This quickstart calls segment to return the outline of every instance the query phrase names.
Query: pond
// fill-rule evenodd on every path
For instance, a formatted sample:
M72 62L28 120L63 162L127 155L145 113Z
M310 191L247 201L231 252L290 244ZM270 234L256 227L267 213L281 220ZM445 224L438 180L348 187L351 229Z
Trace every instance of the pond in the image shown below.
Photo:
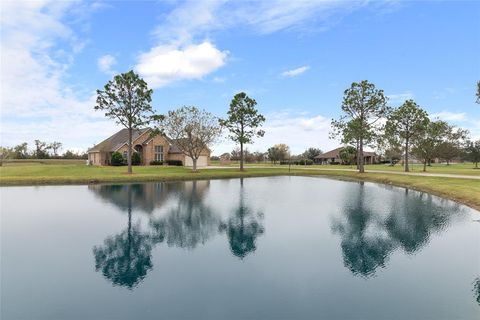
M350 182L317 177L270 177L241 179L134 184L22 187L1 187L1 319L330 319L477 319L480 312L480 213L462 205L421 192L372 183Z

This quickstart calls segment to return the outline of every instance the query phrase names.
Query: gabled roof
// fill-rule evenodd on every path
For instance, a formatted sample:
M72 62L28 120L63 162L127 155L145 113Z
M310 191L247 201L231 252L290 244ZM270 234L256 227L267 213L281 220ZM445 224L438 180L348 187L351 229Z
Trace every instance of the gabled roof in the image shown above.
M126 129L122 129L113 135L88 150L88 152L112 152L118 150L122 146L128 143L128 129L124 128ZM148 128L134 129L132 133L132 141L136 140L139 137L146 132L153 129L146 127Z

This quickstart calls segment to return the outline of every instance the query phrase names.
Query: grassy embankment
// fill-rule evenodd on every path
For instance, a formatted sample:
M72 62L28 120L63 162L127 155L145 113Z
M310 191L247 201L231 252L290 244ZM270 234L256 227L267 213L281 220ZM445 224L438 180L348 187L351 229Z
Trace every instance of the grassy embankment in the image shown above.
M307 170L300 166L293 166L290 173L287 166L278 166L274 168L249 168L244 172L231 168L203 169L193 174L189 168L156 166L144 167L134 167L133 175L127 175L125 167L95 167L76 164L32 165L11 163L0 167L0 185L6 186L11 185L73 184L109 182L171 181L176 180L211 179L243 177L271 176L280 175L300 175L315 176L322 175L345 179L352 179L370 181L412 188L441 196L463 203L480 210L480 180L438 177L408 176L385 173L368 173L360 174L352 171L324 170L320 167L314 167ZM440 173L471 175L467 168L462 168L467 165L452 165L448 172L444 171Z

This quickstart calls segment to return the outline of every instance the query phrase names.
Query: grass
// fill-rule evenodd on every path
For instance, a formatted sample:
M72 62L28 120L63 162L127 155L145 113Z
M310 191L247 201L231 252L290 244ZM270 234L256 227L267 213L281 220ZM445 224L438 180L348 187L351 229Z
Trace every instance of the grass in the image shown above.
M184 167L158 166L134 167L134 173L129 176L126 172L126 167L102 167L73 164L29 165L24 163L16 164L11 163L6 166L0 167L0 185L6 186L17 185L70 184L75 184L109 182L132 182L213 179L243 177L251 177L285 175L328 176L343 179L351 179L378 182L390 185L402 186L434 194L460 202L480 210L480 180L438 177L408 176L385 173L368 173L361 174L350 171L342 171L322 170L325 166L310 166L306 169L301 166L293 166L290 173L287 166L248 168L243 172L233 168L203 169L195 173ZM463 174L463 170L463 166L456 169Z
M452 164L448 165L444 164L432 164L431 166L427 166L427 173L447 174L470 175L480 176L480 169L474 169L474 164L470 163L460 163L458 164ZM403 172L403 167L399 164L390 167L388 164L375 164L373 165L365 165L366 171L371 170ZM357 169L354 165L350 166L340 165L311 165L306 167L310 168L325 169ZM423 173L423 164L410 164L410 172L415 173ZM268 162L266 163L256 163L246 164L246 167L269 167L274 166ZM219 161L212 161L212 165L219 166L234 167L238 167L238 162L232 162L227 165L221 165ZM288 167L286 164L281 166L277 164L275 167ZM295 168L299 168L303 166L292 166Z

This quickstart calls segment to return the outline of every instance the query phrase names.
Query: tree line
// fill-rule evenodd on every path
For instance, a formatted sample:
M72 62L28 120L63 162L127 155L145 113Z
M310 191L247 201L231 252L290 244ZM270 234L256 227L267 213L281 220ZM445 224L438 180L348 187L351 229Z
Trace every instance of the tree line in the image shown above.
M388 157L392 158L403 159L404 169L408 173L410 156L412 154L424 164L423 170L437 158L445 160L448 164L453 159L461 157L474 162L477 169L480 158L480 140L471 141L468 136L468 131L449 124L439 119L430 119L429 114L412 99L406 100L401 106L394 108L387 105L388 99L385 95L383 90L376 88L374 84L366 80L359 82L353 82L349 88L345 90L341 108L343 113L339 119L333 119L331 137L341 139L342 143L355 148L358 171L364 173L364 147L369 146L380 150ZM480 103L480 82L477 82L477 103Z
M4 161L8 159L87 159L87 154L83 152L83 153L76 152L71 150L67 150L61 154L61 152L63 145L61 142L56 141L49 143L44 141L38 140L34 140L34 144L33 149L30 149L28 143L26 142L21 143L13 147L0 147L0 151L2 160Z

